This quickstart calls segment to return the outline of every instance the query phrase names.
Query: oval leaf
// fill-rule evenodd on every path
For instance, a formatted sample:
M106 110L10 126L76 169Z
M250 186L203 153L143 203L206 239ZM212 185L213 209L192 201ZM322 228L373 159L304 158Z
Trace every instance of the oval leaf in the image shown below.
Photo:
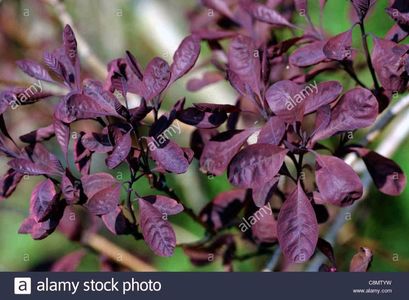
M317 155L316 160L316 182L322 198L325 202L340 206L345 206L352 205L357 200L361 198L363 193L363 186L359 177L352 168L342 160L336 157L323 155Z
M231 162L228 169L228 177L230 182L237 187L246 188L251 188L254 186L259 186L271 182L278 173L284 161L287 150L281 148L277 146L268 144L254 144L245 148L234 157Z
M162 213L151 204L143 199L139 199L139 215L140 219L139 222L145 241L152 250L156 254L160 256L172 256L174 249L176 245L176 237L172 227L168 221L164 220Z
M296 189L288 196L280 210L277 222L277 231L279 244L285 256L293 263L305 263L313 254L317 245L319 230L317 220L312 206L309 200L303 190L300 184L298 184Z

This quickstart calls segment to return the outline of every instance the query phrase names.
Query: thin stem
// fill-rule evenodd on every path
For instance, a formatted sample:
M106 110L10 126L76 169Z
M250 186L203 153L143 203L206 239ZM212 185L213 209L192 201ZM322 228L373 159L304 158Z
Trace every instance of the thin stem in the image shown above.
M379 90L380 88L375 72L372 62L369 50L367 39L367 35L365 29L364 23L362 20L359 24L361 32L361 34L362 42L366 57L366 59L371 75L373 79L374 85L376 90Z
M354 70L344 63L342 65L344 70L345 70L356 83L362 87L367 89L368 88L358 77Z

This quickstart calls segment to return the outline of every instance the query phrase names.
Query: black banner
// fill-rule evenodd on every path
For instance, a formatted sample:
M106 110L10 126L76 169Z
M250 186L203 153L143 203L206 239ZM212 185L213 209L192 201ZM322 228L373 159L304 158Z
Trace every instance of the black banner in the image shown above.
M88 299L98 297L98 299L162 299L166 297L173 299L252 299L266 296L272 299L333 299L382 299L405 300L409 299L409 273L49 273L45 272L31 273L13 273L5 272L0 274L0 299Z

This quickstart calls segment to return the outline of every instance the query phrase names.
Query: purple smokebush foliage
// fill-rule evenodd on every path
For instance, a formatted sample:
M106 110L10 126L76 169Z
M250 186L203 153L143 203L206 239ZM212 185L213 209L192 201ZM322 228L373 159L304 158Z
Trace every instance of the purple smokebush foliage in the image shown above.
M197 243L182 246L194 265L210 264L209 255L220 256L227 269L232 270L232 261L237 258L236 243L239 237L255 244L266 253L278 244L289 263L306 263L318 249L329 258L329 264L321 267L322 271L337 271L331 244L319 237L319 225L328 219L327 205L348 206L363 197L363 186L358 174L342 159L351 151L361 157L380 192L389 195L399 195L406 186L406 178L399 166L391 160L350 140L353 132L373 125L379 113L387 107L393 94L407 91L409 75L409 46L399 43L409 34L407 11L401 1L392 1L386 12L397 22L385 37L373 37L374 46L371 51L366 45L365 20L376 1L352 0L350 4L357 21L353 26L334 36L329 36L324 29L313 24L308 13L308 1L201 0L202 4L188 15L192 34L184 39L175 53L171 64L156 56L143 69L130 52L108 64L108 75L104 82L81 77L76 38L70 26L66 26L63 33L63 46L53 51L44 53L43 65L27 59L16 62L20 69L33 78L54 84L67 90L65 96L44 92L25 95L22 88L12 87L0 93L0 151L9 158L9 168L1 180L0 198L8 198L25 175L43 176L43 180L32 191L29 214L18 232L30 234L35 239L43 239L58 228L72 240L80 240L81 226L66 223L67 213L77 206L83 207L90 219L100 218L108 230L115 235L130 234L146 243L156 255L171 256L177 244L176 236L168 217L180 213L186 213L206 230L207 237ZM211 49L211 59L199 66L207 69L202 76L188 80L187 89L193 91L226 79L237 94L237 104L198 103L186 108L184 98L177 100L165 114L159 111L168 88L193 68L205 43ZM194 158L202 170L210 176L227 176L234 189L219 194L198 213L186 208L166 181L165 173L184 174ZM25 146L18 146L8 132L3 116L14 103L30 104L54 96L60 100L54 108L53 124L19 136ZM352 32L361 30L363 45L374 86L368 86L358 78L354 62L359 55L352 46ZM155 143L177 121L195 128L192 134L190 147L183 147L168 138L160 143ZM122 181L105 172L92 172L91 163L95 154L105 154L106 170L114 170L125 163L129 168L131 178ZM357 85L347 90L338 80L316 82L317 75L334 70L345 71ZM351 271L366 271L372 258L371 250L363 249L351 263ZM72 125L81 120L92 120L100 130L79 132L78 137L70 144ZM83 252L77 252L62 259L53 269L70 271L83 256ZM258 218L249 231L237 230L242 219L255 218L267 205L271 208L271 215ZM133 184L145 176L155 192L150 195L139 195ZM57 141L63 156L57 157L44 146L44 142L53 138ZM138 95L141 100L138 107L129 107L129 94ZM293 24L294 16L299 13L305 17L306 24ZM282 32L292 33L291 38L281 39ZM331 146L322 142L329 139L338 141ZM326 1L320 0L320 9L324 11ZM235 227L238 234L226 230ZM120 195L123 188L126 196Z

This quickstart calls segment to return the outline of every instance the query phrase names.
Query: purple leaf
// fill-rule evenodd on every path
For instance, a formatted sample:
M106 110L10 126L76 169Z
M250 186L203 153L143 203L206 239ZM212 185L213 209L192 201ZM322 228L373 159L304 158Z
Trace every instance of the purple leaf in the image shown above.
M257 3L252 3L253 4L250 4L248 10L249 8L250 13L253 17L259 21L267 23L272 25L279 26L284 26L294 28L296 27L290 23L286 18L273 9L272 9L265 5Z
M162 213L151 204L143 199L139 199L139 222L145 241L155 254L162 256L172 256L174 249L176 245L176 237L172 227L169 222L164 219Z
M66 55L69 59L74 67L75 67L78 61L77 47L77 43L74 32L70 26L71 25L67 25L64 27L63 36L63 42L65 50ZM80 74L75 74L78 75Z
M82 183L85 194L89 200L83 205L88 209L91 214L99 215L103 215L111 212L115 210L118 204L119 199L120 195L121 184L109 174L105 173L96 173L91 175L86 175L81 178Z
M345 206L352 205L357 200L361 198L363 193L363 187L360 179L353 169L342 160L336 157L324 155L316 155L316 182L322 198L326 202L339 206Z
M70 138L70 126L61 121L56 118L54 118L53 123L54 130L57 141L61 148L65 158L65 161L68 162L68 149Z
M266 93L266 99L270 108L275 114L288 123L291 123L295 121L301 121L303 117L304 113L305 100L306 96L302 92L302 88L297 84L292 81L288 80L283 80L275 83L269 87ZM312 94L312 88L310 88L311 92ZM307 95L308 97L308 90Z
M108 134L104 133L87 132L82 137L82 143L86 149L87 148L90 151L100 153L105 153L109 152L113 150L113 147L110 142Z
M309 44L298 49L291 54L289 60L292 65L300 67L306 67L314 65L324 61L326 57L323 51L323 46L324 48L325 41L318 41Z
M225 16L231 19L235 19L234 18L233 14L225 0L201 0L202 3L209 8L213 9Z
M317 245L319 230L317 220L312 206L301 186L301 184L298 184L295 190L288 196L280 210L277 222L277 231L279 244L285 256L293 263L305 263L313 254Z
M257 143L279 145L285 133L285 126L284 122L278 117L274 116L270 117L266 124L264 125L259 133Z
M372 61L376 74L384 89L393 92L403 92L406 88L408 81L407 76L403 76L406 71L405 68L405 62L408 57L409 46L397 44L391 41L381 39L374 37L374 45L372 53Z
M71 123L76 120L81 119L89 119L106 116L115 116L120 117L116 111L113 103L111 105L105 102L99 101L96 99L86 95L82 94L74 94L65 98L60 102L59 107L56 113L56 117L63 122L67 123Z
M270 214L267 207L263 207L259 209L260 215L257 222L251 227L253 237L258 244L263 243L272 243L277 241L277 222L274 217L274 215Z
M34 61L28 60L21 60L16 62L19 68L23 71L28 75L36 79L53 83L55 83L55 82L51 77L45 68L44 69L41 65Z
M375 2L375 0L351 0L353 6L360 20L363 20L371 7Z
M59 196L56 191L53 183L50 179L46 179L40 183L33 189L30 200L30 213L33 217L36 222L42 222L48 218L54 207L57 203Z
M287 150L281 148L277 146L269 144L254 144L249 146L248 146L239 152L232 160L229 165L228 174L229 181L234 185L241 188L251 188L255 186L259 186L271 182L278 173L284 161Z
M112 169L116 167L122 163L127 157L131 149L132 141L131 135L131 131L126 132L128 133L123 134L118 132L118 130L114 133L115 143L112 153L107 157L106 162L108 168Z
M329 125L321 130L316 132L313 139L315 141L329 137L339 132L346 131L352 131L358 129L367 127L373 124L378 114L378 103L374 95L369 90L359 87L351 90L344 94L334 108L331 115L331 121Z
M167 171L177 174L185 173L189 167L189 163L184 154L184 151L176 143L172 141L168 141L166 145L161 149L157 144L152 138L148 138L148 146L150 150L151 155L158 165Z
M38 143L34 145L31 145L25 148L26 152L27 153L25 157L15 158L8 162L9 165L18 172L23 174L32 175L43 175L58 176L62 175L63 171L61 164L57 158L51 153L41 144Z
M256 185L252 187L252 196L254 203L257 207L263 207L271 198L274 191L276 190L278 181L279 181L280 176L278 174L271 182L264 184L265 183L258 185L257 183Z
M323 47L323 51L326 57L329 59L340 61L351 59L352 55L352 49L351 51L352 43L352 29L347 31L339 34L329 39Z
M52 266L50 271L53 272L75 272L78 267L86 253L83 249L82 249L70 253L62 257L55 262Z
M361 247L358 253L354 255L350 263L349 271L352 272L367 272L368 269L372 260L373 255L371 250L369 248Z
M218 72L209 72L211 71L204 73L202 77L200 78L194 78L189 80L186 87L188 91L195 92L203 88L220 81L224 79L224 76Z
M146 68L143 76L143 80L141 84L140 91L142 97L147 101L149 101L160 94L167 86L171 77L170 68L166 61L158 57L156 57L150 61Z
M309 94L305 100L305 115L315 111L322 106L329 104L335 101L342 92L343 88L341 84L337 81L328 81L318 84L317 88L317 92Z
M0 200L2 200L8 198L15 190L17 186L22 179L24 175L18 172L17 172L13 169L8 169L8 170L5 175L3 175L0 179Z
M235 74L243 84L247 85L252 92L257 95L260 95L260 86L259 84L261 72L261 68L260 64L259 53L252 39L243 35L239 35L232 40L228 52L229 70ZM245 88L246 93L252 95L247 92L248 88Z
M185 74L193 67L197 60L199 56L200 52L200 39L194 35L190 35L183 40L173 56L173 62L170 68L171 74L171 78L169 82L170 83L174 82Z
M183 205L182 205L175 200L166 196L158 195L152 195L148 196L145 196L141 198L150 203L164 215L174 215L178 214L184 210L184 209Z
M248 129L241 131L228 131L217 135L205 144L202 154L200 158L200 166L203 171L216 175L221 175L226 169L229 163L249 137L254 131L253 129Z

